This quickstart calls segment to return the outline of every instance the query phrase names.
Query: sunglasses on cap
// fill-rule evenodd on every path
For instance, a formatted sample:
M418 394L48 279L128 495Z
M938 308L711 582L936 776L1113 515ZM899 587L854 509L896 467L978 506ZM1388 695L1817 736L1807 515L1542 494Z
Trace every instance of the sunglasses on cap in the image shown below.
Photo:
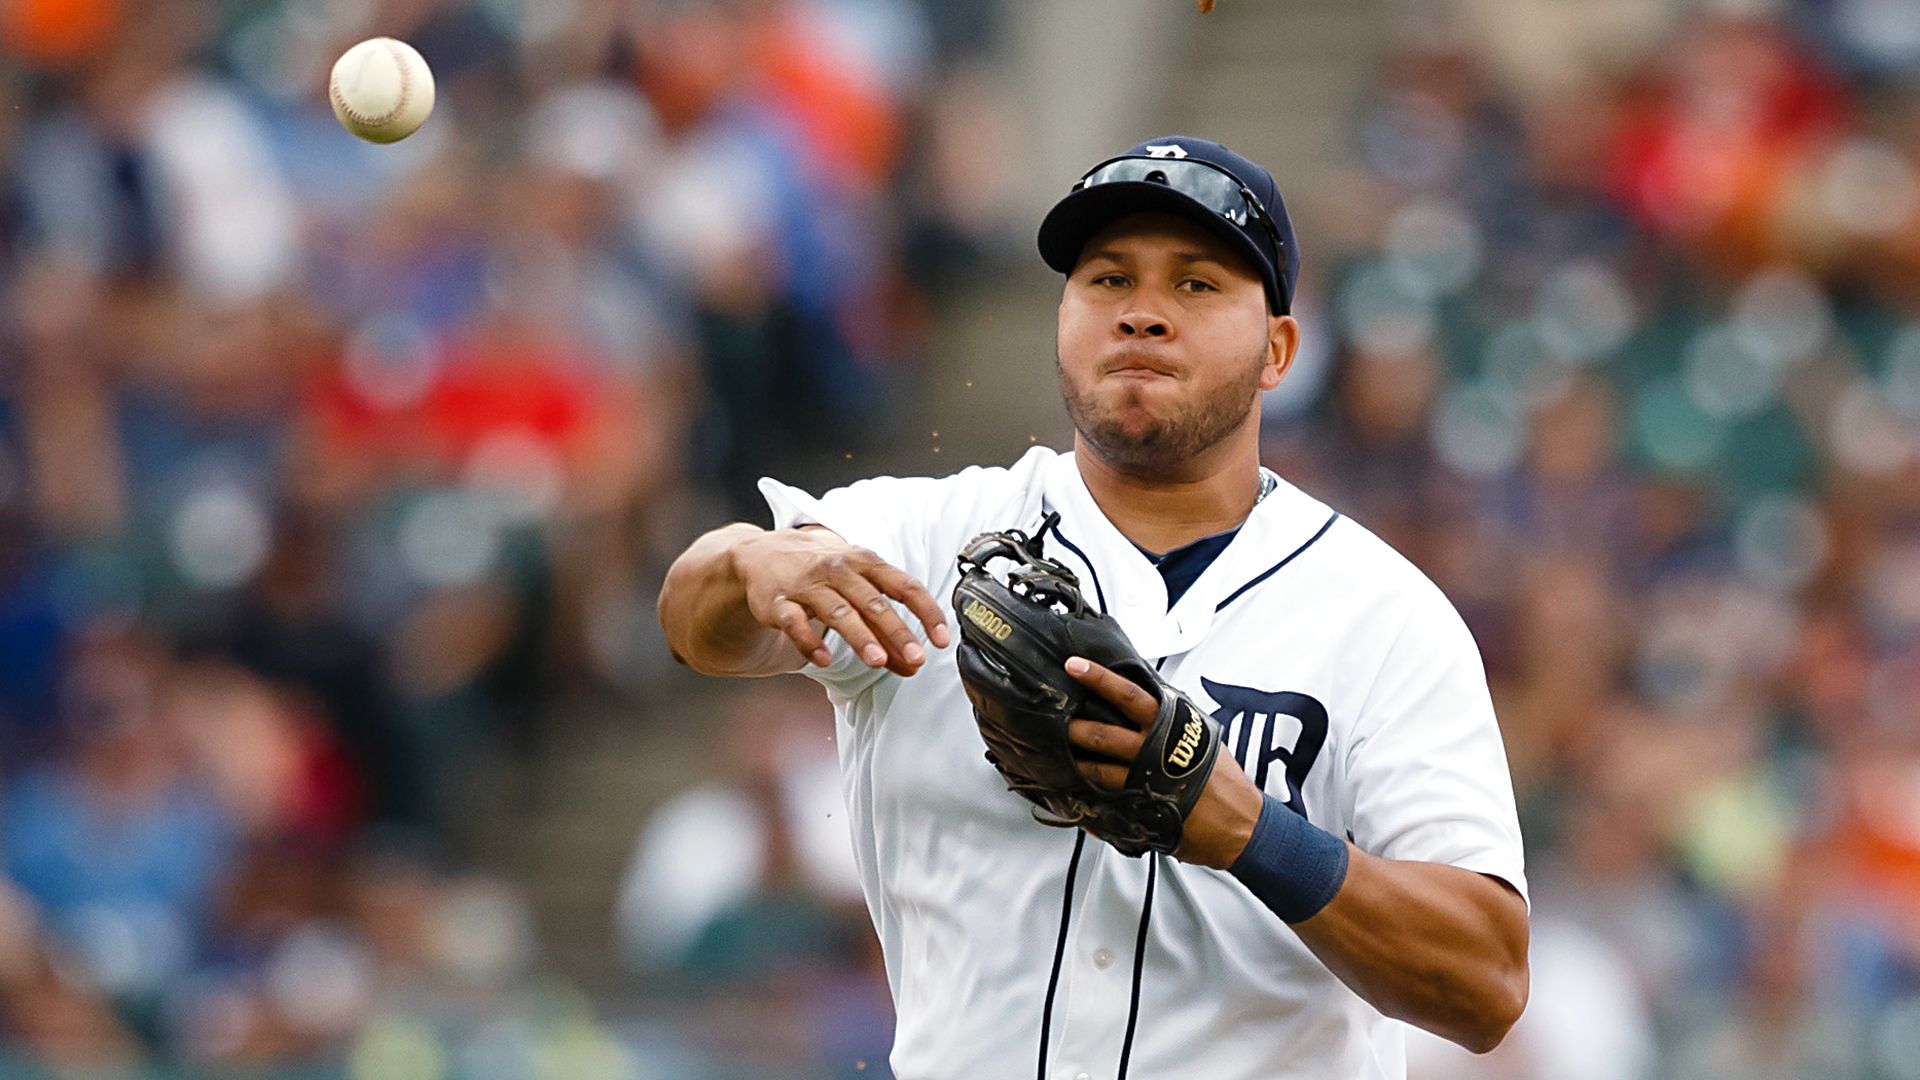
M1139 182L1159 184L1182 194L1234 225L1243 229L1257 221L1272 242L1276 258L1283 255L1285 247L1273 218L1254 193L1228 171L1204 161L1176 158L1122 157L1109 160L1093 168L1074 185L1074 191L1117 182Z

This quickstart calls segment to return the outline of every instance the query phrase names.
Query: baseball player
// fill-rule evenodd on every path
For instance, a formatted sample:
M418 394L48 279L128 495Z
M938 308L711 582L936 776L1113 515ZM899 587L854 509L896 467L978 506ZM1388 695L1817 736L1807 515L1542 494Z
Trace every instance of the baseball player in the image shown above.
M900 1079L1249 1080L1404 1077L1403 1020L1481 1052L1499 1043L1526 1003L1528 914L1521 842L1504 753L1475 641L1441 591L1377 537L1259 464L1260 396L1284 378L1300 338L1290 308L1301 255L1269 171L1213 142L1176 135L1139 145L1089 171L1042 221L1039 252L1065 279L1057 321L1057 372L1076 434L1071 454L1036 446L1009 467L969 468L945 478L872 478L817 496L763 479L774 528L733 523L701 537L672 566L658 607L676 657L706 674L746 676L803 670L831 696L859 871L898 1013L891 1065ZM1079 828L1046 828L984 756L949 625L956 555L976 534L1015 527L1035 533L1164 683L1216 720L1220 751L1170 850L1130 855ZM1126 720L1067 724L1079 773L1105 790L1123 786L1158 708L1141 683L1076 655L1064 669Z

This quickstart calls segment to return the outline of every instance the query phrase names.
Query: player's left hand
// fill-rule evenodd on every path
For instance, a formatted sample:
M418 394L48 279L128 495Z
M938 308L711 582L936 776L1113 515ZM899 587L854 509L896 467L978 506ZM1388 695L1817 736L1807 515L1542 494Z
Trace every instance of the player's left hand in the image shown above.
M1076 657L1066 661L1068 674L1113 704L1134 726L1130 728L1084 718L1069 721L1068 740L1084 754L1075 763L1082 774L1095 784L1110 789L1121 789L1159 709L1154 697L1132 681L1099 664ZM1223 747L1202 795L1187 818L1175 858L1224 870L1232 865L1251 836L1264 803L1261 794L1230 753Z

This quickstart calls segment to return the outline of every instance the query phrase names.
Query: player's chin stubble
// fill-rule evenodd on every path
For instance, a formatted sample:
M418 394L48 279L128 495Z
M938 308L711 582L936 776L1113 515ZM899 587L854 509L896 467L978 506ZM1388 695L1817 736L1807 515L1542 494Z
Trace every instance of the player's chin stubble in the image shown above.
M1240 368L1244 375L1228 380L1197 399L1182 400L1169 416L1156 418L1143 428L1120 415L1134 403L1130 399L1118 408L1105 408L1093 391L1075 387L1057 353L1056 364L1066 410L1079 436L1107 463L1119 469L1150 473L1171 471L1227 438L1248 420L1250 403L1258 393L1264 350ZM1129 399L1137 392L1128 390Z

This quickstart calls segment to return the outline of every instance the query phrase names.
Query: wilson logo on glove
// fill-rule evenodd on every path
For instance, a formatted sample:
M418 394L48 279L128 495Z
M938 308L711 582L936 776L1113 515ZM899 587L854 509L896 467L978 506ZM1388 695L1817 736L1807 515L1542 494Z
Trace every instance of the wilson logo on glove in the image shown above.
M1184 775L1190 768L1205 736L1204 718L1189 709L1179 739L1172 746L1167 756L1166 769L1169 776L1176 778Z

